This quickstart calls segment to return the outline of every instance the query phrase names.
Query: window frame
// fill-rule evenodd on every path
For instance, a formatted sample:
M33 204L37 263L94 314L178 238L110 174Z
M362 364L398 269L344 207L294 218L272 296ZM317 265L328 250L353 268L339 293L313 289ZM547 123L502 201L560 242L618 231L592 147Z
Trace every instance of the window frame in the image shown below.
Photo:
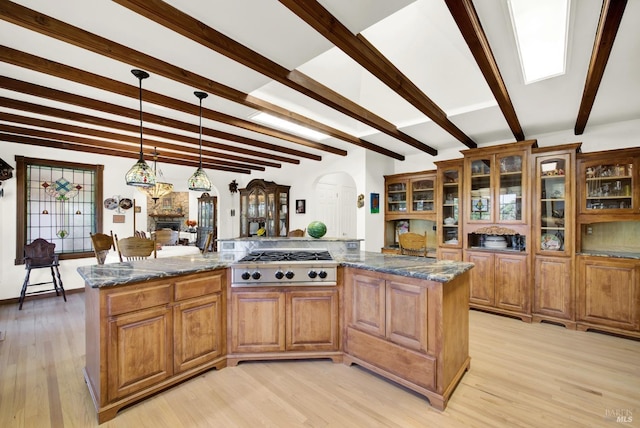
M27 231L27 168L29 166L37 166L76 169L91 170L95 172L95 213L94 224L95 228L94 232L103 230L103 206L101 202L103 199L103 177L104 165L95 165L72 162L32 158L16 155L16 187L17 191L16 200L16 232L15 265L20 265L24 264L24 246L26 245ZM59 253L59 260L66 260L93 257L94 251L83 251L85 252L63 253Z

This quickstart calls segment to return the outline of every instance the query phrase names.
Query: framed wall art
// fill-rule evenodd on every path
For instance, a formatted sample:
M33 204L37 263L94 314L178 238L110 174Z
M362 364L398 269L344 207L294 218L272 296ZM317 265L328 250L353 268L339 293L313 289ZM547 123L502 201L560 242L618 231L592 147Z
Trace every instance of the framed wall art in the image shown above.
M371 193L370 198L371 198L370 202L371 206L371 213L379 213L379 209L380 199L379 193Z

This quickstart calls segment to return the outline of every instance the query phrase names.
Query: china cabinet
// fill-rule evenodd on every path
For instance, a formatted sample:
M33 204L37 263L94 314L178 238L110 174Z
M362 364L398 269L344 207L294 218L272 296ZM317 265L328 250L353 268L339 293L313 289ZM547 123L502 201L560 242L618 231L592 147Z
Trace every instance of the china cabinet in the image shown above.
M635 148L586 153L578 155L578 194L580 223L625 220L640 220L640 191L638 172L640 165L640 149Z
M462 217L462 181L463 159L457 159L455 160L436 162L437 170L437 194L436 200L438 201L437 220L437 233L438 257L453 260L462 261L462 235L461 231Z
M281 237L287 236L289 225L289 192L290 186L282 185L260 179L254 179L248 183L247 187L239 190L240 194L240 233L242 237L252 236Z
M435 194L436 190L435 185L436 178L435 171L422 171L424 172L397 174L385 176L386 194L385 193L386 207L385 215L389 218L393 217L398 218L423 218L428 217L435 218L436 209L435 198Z
M205 246L207 239L209 233L213 233L213 250L216 251L217 227L216 215L217 211L217 196L211 196L207 193L203 193L200 198L198 198L197 210L198 214L197 223L197 229L196 246L202 249Z
M575 173L576 155L580 149L581 143L545 148L533 148L532 153L534 160L534 185L533 204L534 208L533 231L534 266L533 321L547 321L562 324L569 328L575 328L575 311L574 307L575 295L573 268L574 262L575 220Z

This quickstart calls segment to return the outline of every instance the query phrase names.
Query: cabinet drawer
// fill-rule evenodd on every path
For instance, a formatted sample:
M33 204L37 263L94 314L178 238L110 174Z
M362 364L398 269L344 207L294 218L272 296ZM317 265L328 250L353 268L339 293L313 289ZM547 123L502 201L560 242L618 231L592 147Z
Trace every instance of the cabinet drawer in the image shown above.
M208 276L201 276L193 277L178 281L175 284L174 297L176 301L212 294L222 290L224 274L216 273Z
M347 331L347 338L348 354L367 362L400 378L408 380L424 388L434 391L436 387L435 359L425 354L419 353L394 344L383 339L372 336L349 327Z
M109 293L106 297L107 309L107 315L112 316L135 311L142 309L168 304L171 299L171 284L162 284L145 288L132 289L128 288L126 291Z

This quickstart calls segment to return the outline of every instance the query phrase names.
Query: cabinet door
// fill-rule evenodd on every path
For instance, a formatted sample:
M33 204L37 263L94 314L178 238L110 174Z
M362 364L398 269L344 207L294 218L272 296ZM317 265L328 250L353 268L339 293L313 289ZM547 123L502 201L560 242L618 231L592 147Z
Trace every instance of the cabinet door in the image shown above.
M438 213L438 245L451 247L460 248L462 240L460 231L462 220L462 215L461 207L462 201L461 197L462 181L462 169L460 165L455 167L443 168L438 170L438 179L439 187L438 198L441 208Z
M639 311L640 293L640 263L632 260L599 260L586 257L578 257L577 320L627 330L640 331L640 315Z
M535 199L539 205L535 215L534 228L538 231L534 235L536 252L549 255L560 255L569 256L572 251L574 215L571 179L573 172L569 154L552 156L538 157L536 161L536 192Z
M435 176L431 177L427 177L411 179L410 181L411 195L411 204L410 208L411 212L419 214L435 213Z
M233 292L231 296L231 352L276 352L285 350L285 293L276 291L272 292L250 291L246 292Z
M173 365L171 360L172 346L172 314L170 309L165 307L156 307L114 317L108 324L107 361L109 377L107 381L108 387L108 401L116 400L144 389L172 376L173 372Z
M458 249L438 248L437 253L437 258L443 260L462 261L462 250Z
M534 290L533 313L564 319L572 320L574 316L573 305L574 300L572 282L572 260L568 258L536 256L535 261L535 281Z
M353 275L351 283L351 305L350 309L351 319L346 321L351 325L363 331L380 336L385 336L386 332L385 327L385 280L363 275Z
M496 155L496 161L499 179L495 197L497 201L495 216L496 220L501 223L523 223L526 217L525 213L527 201L526 194L526 180L527 176L523 173L526 162L524 155L520 153L516 154L508 154L500 154Z
M470 272L470 302L482 305L493 306L495 302L494 270L494 259L493 254L489 253L471 252L467 252L465 256L467 262L475 263L475 267Z
M529 312L529 294L530 290L528 269L526 256L495 253L495 285L496 307L519 312Z
M426 329L428 312L427 309L428 299L427 289L416 285L412 285L394 281L386 281L386 336L393 342L405 347L419 351L426 352L428 348L428 333Z
M291 291L286 293L287 312L286 323L286 350L291 351L334 351L339 349L339 325L338 302L338 290Z
M594 160L584 160L579 163L578 182L580 186L579 203L580 214L621 214L636 213L638 210L637 191L633 189L638 185L634 181L636 176L634 172L634 157L609 158Z
M222 329L222 315L221 298L218 294L193 299L179 303L174 308L174 369L176 373L201 365L216 358L222 354L222 337L224 333Z
M391 180L387 181L386 186L387 207L386 214L405 214L407 211L408 189L408 182L405 178L401 180Z
M492 174L491 174L494 157L489 155L477 158L471 158L465 159L465 167L468 173L465 174L468 191L465 212L469 222L478 223L488 223L492 222L493 201L492 188Z

